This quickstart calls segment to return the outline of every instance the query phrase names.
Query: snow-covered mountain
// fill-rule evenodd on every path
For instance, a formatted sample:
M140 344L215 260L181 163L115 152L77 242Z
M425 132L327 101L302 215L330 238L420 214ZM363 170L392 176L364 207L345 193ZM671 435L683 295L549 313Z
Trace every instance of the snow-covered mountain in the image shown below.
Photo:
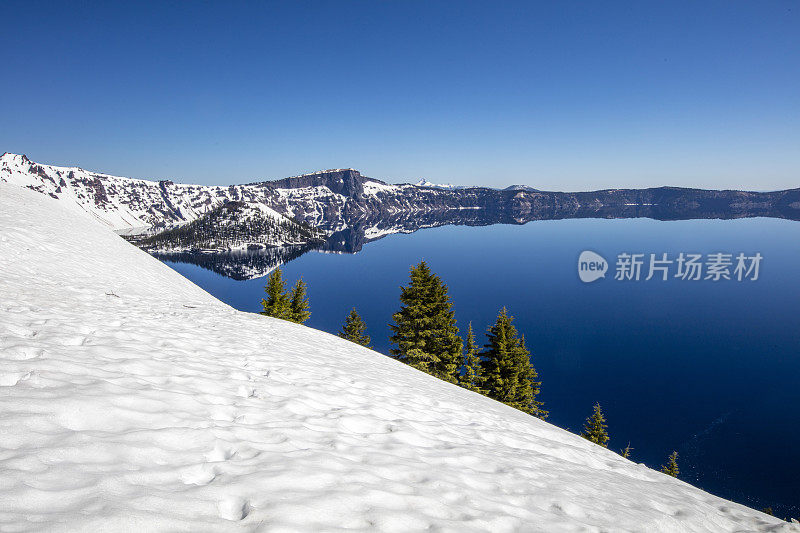
M304 326L234 310L62 201L0 182L0 458L0 529L7 531L511 531L798 532L796 526L720 498L620 457L575 435L489 399L441 381L377 353Z
M484 187L459 187L447 188L426 182L421 185L402 184L394 185L363 176L355 169L335 169L271 181L227 186L179 185L170 181L151 181L112 176L80 169L38 164L24 156L6 153L0 159L0 180L33 189L64 202L69 208L102 222L113 229L130 233L139 228L163 228L189 222L214 208L231 201L261 204L286 217L323 230L329 235L357 227L371 230L371 235L386 235L388 220L400 217L409 221L420 218L453 221L452 213L474 211L467 218L475 222L475 211L480 212L481 223L524 223L532 220L593 217L647 217L666 220L694 218L731 218L765 216L800 220L800 189L773 192L721 191L667 187L644 189L616 189L570 193L541 191L523 186L495 189ZM413 231L413 225L404 224L401 231Z
M0 181L30 188L60 200L71 209L85 214L114 229L146 228L152 226L165 226L194 220L209 209L226 201L244 199L243 191L236 188L175 184L169 181L158 182L114 176L88 171L75 167L61 167L37 164L29 160L26 156L7 153L0 157Z

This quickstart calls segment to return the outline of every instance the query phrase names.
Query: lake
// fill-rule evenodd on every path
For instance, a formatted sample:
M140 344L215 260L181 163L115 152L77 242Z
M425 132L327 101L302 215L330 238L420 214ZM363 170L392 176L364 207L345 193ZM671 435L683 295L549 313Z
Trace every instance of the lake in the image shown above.
M336 333L353 306L364 318L376 350L388 354L391 316L399 307L399 286L407 284L409 267L423 259L448 284L462 335L471 321L480 341L501 307L506 305L527 342L542 383L541 398L550 412L549 422L578 433L594 402L600 402L608 419L611 449L619 450L631 442L633 460L658 469L672 450L678 450L681 478L712 493L759 509L769 506L780 516L800 516L800 282L800 223L778 219L756 218L733 220L588 219L535 221L524 225L448 226L389 236L369 243L357 254L306 253L282 266L289 284L301 276L308 284L312 315L307 326ZM667 282L658 274L646 282L649 253L674 259L679 253L726 254L762 255L758 280L689 281L673 277L678 266L672 264ZM218 298L241 310L259 312L265 278L236 281L189 263L167 262L170 266ZM593 283L582 283L577 272L578 257L583 250L595 251L609 261L609 273ZM641 280L614 280L616 259L620 253L646 253Z

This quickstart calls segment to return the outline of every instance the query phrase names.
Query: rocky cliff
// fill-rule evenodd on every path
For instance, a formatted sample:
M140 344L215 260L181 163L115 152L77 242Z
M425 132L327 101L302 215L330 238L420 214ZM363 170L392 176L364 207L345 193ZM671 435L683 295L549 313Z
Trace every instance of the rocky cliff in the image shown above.
M359 226L378 234L381 227L396 226L396 219L403 219L402 230L407 230L420 223L435 225L464 222L473 224L524 223L530 220L598 217L607 218L647 217L666 220L697 218L736 218L762 216L800 220L800 189L771 192L724 191L666 187L643 189L614 189L586 192L547 192L524 187L512 187L504 190L482 187L456 188L408 184L392 185L364 176L354 169L329 170L279 180L227 186L186 185L165 181L151 181L112 176L79 169L37 164L23 155L5 154L0 158L0 180L22 185L66 202L76 209L118 230L149 227L162 228L191 221L226 202L237 201L261 204L287 217L320 229L329 234Z

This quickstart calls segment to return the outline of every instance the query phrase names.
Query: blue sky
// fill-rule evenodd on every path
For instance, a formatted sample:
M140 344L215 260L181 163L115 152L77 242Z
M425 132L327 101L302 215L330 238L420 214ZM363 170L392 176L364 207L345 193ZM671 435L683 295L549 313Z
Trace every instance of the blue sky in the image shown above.
M245 2L101 3L4 2L0 45L3 67L0 151L20 152L41 163L72 165L127 176L222 184L277 178L326 168L349 167L391 182L417 180L500 186L516 183L557 190L670 185L767 190L800 186L800 4L794 1L546 2L370 2Z

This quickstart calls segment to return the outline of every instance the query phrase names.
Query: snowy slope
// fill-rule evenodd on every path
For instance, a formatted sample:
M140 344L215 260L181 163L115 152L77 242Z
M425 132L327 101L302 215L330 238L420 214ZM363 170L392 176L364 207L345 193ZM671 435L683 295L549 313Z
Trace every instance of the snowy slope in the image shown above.
M97 223L77 215L47 196L0 182L0 530L7 531L509 531L798 531L794 527L633 463L565 431L490 400L439 381L374 352L302 326L233 310Z
M116 176L84 170L78 167L62 167L35 163L23 155L5 153L0 158L0 181L32 189L59 200L69 209L94 219L115 230L143 230L152 226L170 226L195 220L211 209L230 201L242 201L261 204L264 210L270 210L270 216L282 216L267 206L275 203L276 192L257 184L224 186L177 184L169 180L153 181Z

